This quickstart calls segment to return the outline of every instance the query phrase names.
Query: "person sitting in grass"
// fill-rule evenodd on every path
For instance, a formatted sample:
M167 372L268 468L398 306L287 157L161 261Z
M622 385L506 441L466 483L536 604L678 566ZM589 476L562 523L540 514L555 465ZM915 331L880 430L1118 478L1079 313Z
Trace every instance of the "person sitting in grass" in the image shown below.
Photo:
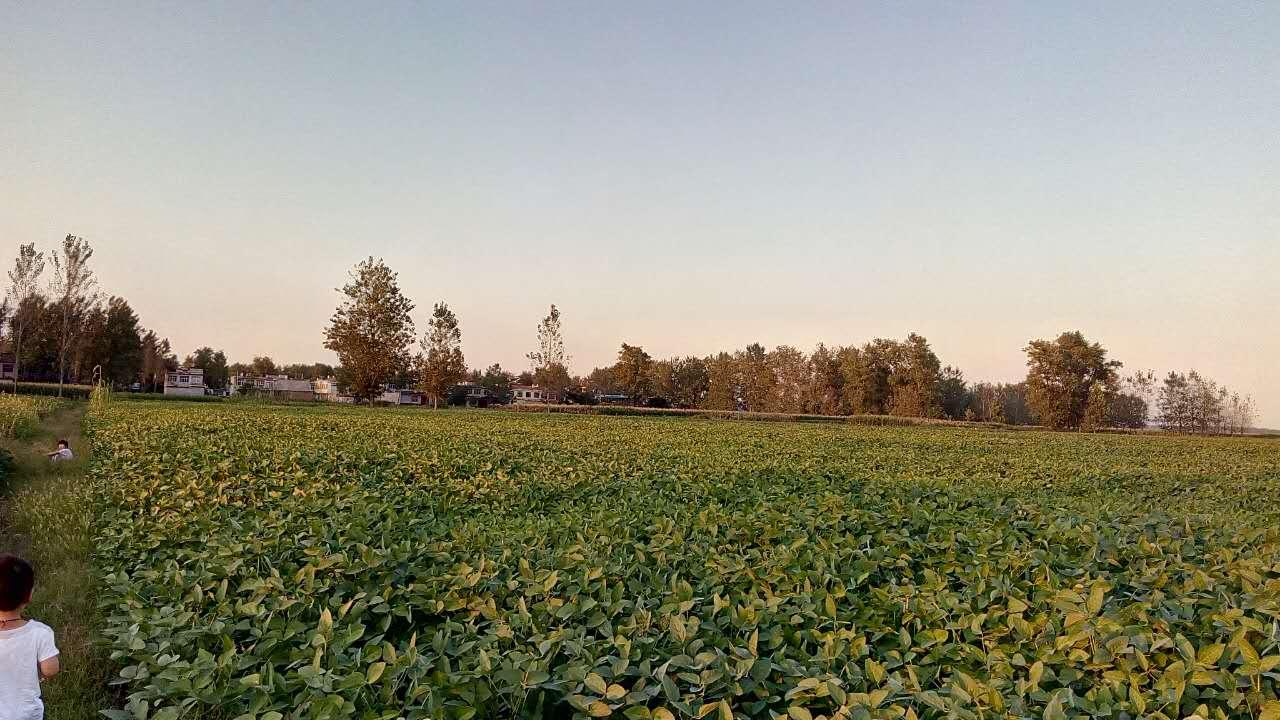
M50 459L55 462L72 459L74 456L69 446L69 442L65 439L59 439L57 445L57 449L46 454Z
M14 720L41 720L45 714L40 687L40 681L51 677L60 671L59 652L55 644L53 630L41 622L24 618L21 613L31 600L35 577L33 567L24 560L12 555L0 555L0 716Z

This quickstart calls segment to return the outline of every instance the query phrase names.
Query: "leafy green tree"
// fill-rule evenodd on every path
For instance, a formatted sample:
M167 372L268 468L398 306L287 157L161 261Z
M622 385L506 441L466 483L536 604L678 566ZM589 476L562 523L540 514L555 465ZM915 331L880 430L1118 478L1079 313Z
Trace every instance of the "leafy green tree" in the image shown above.
M1078 331L1062 333L1056 340L1032 340L1026 347L1028 372L1027 381L1028 401L1032 410L1046 426L1057 429L1079 427L1084 420L1086 407L1094 384L1102 384L1104 391L1115 383L1120 362L1106 359L1106 350L1098 343L1091 343Z
M830 349L820 342L809 358L810 370L809 387L806 392L805 412L826 415L838 415L843 413L844 377L841 369L840 356L841 349Z
M738 360L724 351L704 361L708 378L706 392L701 404L703 409L732 411L740 409L741 384Z
M912 332L903 343L897 344L892 355L889 381L891 389L890 412L895 415L913 417L939 417L942 413L939 385L941 368L939 360L924 337Z
M114 386L127 386L141 376L143 368L143 345L137 316L124 298L112 297L107 302L104 330L99 351L102 360L103 378Z
M1093 431L1106 427L1109 400L1107 391L1103 383L1094 383L1090 388L1084 414L1080 426L1081 430Z
M1001 396L996 396L992 404L991 413L989 420L995 422L1004 424L1008 422L1006 414L1004 410L1004 404Z
M255 356L250 365L250 373L264 376L280 374L280 369L272 358L268 356Z
M88 263L93 254L93 248L82 238L68 234L64 239L60 253L50 253L53 273L49 287L50 295L57 310L59 397L63 393L68 357L75 340L74 334L80 329L82 319L87 310L97 302L96 281Z
M900 352L899 344L889 339L877 338L853 353L847 354L842 364L845 377L845 387L847 402L854 414L888 414L893 406L893 388L890 381Z
M57 381L59 327L57 321L58 311L43 294L36 294L28 298L18 309L16 316L27 319L29 324L22 334L22 377L26 380Z
M566 354L562 331L561 313L553 303L548 314L539 324L537 333L538 348L527 355L533 366L533 379L543 390L545 395L555 400L572 384L567 365L569 358Z
M70 377L81 383L91 383L94 366L98 364L96 350L101 344L101 339L105 331L106 311L102 304L98 303L88 309L81 321L81 327L76 336L76 341L72 351L70 363Z
M671 361L671 394L668 399L677 407L686 408L697 408L707 393L709 384L708 370L705 362L700 358L690 356Z
M590 374L586 377L583 384L588 391L597 395L612 394L616 392L615 378L612 366L594 368Z
M206 386L215 389L223 389L227 387L229 376L229 369L225 353L221 350L215 351L210 347L204 346L197 349L184 360L184 365L203 370Z
M791 346L784 345L777 347L766 355L766 365L773 380L766 396L766 403L763 409L770 412L793 413L800 413L805 411L805 398L810 382L810 371L809 360L804 353Z
M45 265L43 253L35 250L34 242L24 245L20 245L13 269L8 272L10 283L7 298L13 308L13 315L10 319L10 331L11 344L15 359L14 393L16 393L21 370L23 343L26 335L39 319L34 313L36 306L32 301L40 296L39 279L43 272Z
M141 335L142 360L141 373L138 380L145 390L149 392L155 392L163 389L165 374L164 359L159 346L161 340L154 331L148 330Z
M669 359L656 360L651 363L651 367L649 383L651 396L665 399L675 405L674 397L676 393L674 372L675 362Z
M740 398L745 404L747 410L757 412L767 411L771 404L777 378L769 364L768 353L760 343L753 343L733 356L737 366L740 391Z
M1149 409L1146 401L1143 397L1131 392L1116 392L1108 395L1108 404L1106 415L1110 424L1116 427L1139 429L1144 428L1148 419Z
M496 396L504 400L509 399L513 377L511 373L505 371L497 362L486 369L482 375L476 379L476 383L487 389Z
M333 377L336 371L332 365L325 363L292 363L285 365L277 366L275 374L282 374L291 378L312 380Z
M946 366L941 372L938 385L942 411L949 419L960 419L965 417L970 405L970 395L962 371L951 366Z
M379 394L384 384L407 372L410 364L410 349L415 337L414 325L410 315L415 305L402 294L397 281L397 275L381 260L370 257L356 265L350 276L350 280L340 291L345 298L333 315L325 332L324 347L336 353L341 364L340 380L358 400L367 402Z
M422 340L420 353L417 359L419 385L431 401L433 407L438 407L440 402L447 400L450 389L462 381L466 370L465 362L461 346L461 332L456 314L443 301L434 305L432 317L428 325L428 331Z
M637 403L641 403L651 394L653 362L649 354L639 346L633 346L623 343L619 352L617 361L612 370L615 386Z

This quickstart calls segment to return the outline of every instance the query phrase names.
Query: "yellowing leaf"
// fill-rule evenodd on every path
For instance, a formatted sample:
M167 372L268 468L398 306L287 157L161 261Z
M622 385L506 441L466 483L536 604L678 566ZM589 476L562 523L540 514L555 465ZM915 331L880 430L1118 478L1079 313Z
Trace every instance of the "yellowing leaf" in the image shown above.
M584 680L585 687L594 693L604 696L607 692L608 686L605 680L597 673L589 673Z
M1096 580L1092 586L1086 604L1086 608L1090 614L1097 615L1100 611L1104 603L1107 587L1104 581Z
M1244 636L1242 635L1235 641L1235 645L1248 665L1257 665L1260 661L1260 657L1258 653Z
M1212 668L1223 654L1226 646L1220 643L1202 646L1197 653L1196 662L1201 665Z
M1028 677L1028 682L1032 688L1036 688L1039 684L1044 672L1045 667L1042 661L1036 661L1029 670Z

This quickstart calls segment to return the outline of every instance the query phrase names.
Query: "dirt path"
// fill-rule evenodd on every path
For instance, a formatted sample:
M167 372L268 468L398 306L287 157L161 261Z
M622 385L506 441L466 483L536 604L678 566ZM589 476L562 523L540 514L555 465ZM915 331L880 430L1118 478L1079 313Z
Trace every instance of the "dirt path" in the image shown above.
M40 432L31 438L5 440L2 445L15 455L12 477L0 490L0 552L15 553L30 560L36 567L37 581L32 603L25 614L53 626L64 671L44 686L45 717L52 720L96 718L99 710L114 705L107 687L112 667L103 648L95 642L98 613L95 604L95 583L91 565L93 517L86 491L87 446L81 440L81 421L88 405L79 401L43 420ZM60 439L67 439L77 456L75 460L54 464L45 455Z

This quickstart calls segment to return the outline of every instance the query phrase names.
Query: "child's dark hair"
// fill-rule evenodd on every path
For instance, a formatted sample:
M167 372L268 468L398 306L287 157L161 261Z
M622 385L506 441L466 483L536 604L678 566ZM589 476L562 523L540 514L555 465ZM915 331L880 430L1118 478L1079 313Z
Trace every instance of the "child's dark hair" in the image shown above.
M58 439L57 444L64 446L69 448L69 441L65 439Z
M0 556L0 611L13 611L25 604L30 598L35 578L34 570L28 562L14 555L5 554Z

